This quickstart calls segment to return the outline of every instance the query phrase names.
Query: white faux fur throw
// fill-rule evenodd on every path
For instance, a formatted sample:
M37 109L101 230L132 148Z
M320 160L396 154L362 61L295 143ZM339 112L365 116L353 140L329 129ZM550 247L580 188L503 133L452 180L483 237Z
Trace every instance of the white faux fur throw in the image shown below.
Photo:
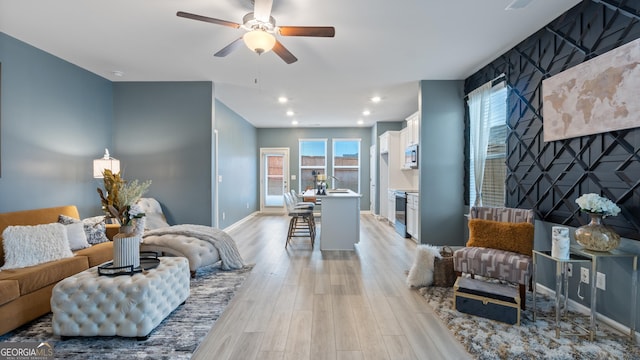
M416 255L414 263L409 272L407 279L407 285L410 287L418 287L429 286L433 284L434 276L434 261L436 257L441 258L439 246L425 245L418 245L416 248Z
M146 231L143 236L143 243L146 236L165 236L180 235L193 237L211 243L217 250L220 256L222 268L224 270L238 269L243 268L245 264L237 248L234 240L225 232L219 229L203 225L183 224Z
M73 257L64 225L56 223L31 226L8 226L2 233L5 256L5 263L2 269L4 270L22 268L60 259L64 258Z

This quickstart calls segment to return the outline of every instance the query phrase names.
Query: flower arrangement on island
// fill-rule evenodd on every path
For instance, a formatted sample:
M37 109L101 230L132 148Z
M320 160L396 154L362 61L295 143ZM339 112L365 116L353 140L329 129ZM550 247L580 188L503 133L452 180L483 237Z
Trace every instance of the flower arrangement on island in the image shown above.
M121 176L119 172L114 174L110 169L105 169L103 173L104 179L104 191L98 187L97 191L101 200L103 210L110 216L118 220L121 226L131 226L133 219L141 218L145 215L140 206L135 203L148 191L151 184L151 179L140 183L137 179L127 183Z
M620 209L615 203L610 200L595 193L588 193L581 196L575 201L580 207L581 211L589 213L601 215L604 218L610 216L616 216L620 213Z

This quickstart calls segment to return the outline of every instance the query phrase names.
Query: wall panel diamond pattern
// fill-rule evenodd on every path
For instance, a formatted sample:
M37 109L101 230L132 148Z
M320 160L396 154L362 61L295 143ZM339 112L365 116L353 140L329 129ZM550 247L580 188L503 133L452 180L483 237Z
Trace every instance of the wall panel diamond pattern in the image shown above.
M585 0L467 79L465 83L466 93L504 73L510 89L508 97L508 124L510 131L507 141L508 149L507 159L506 206L535 209L538 219L575 227L588 223L588 216L581 213L574 199L585 193L593 192L605 196L618 204L622 211L621 215L605 219L605 223L613 228L623 237L640 240L640 128L616 131L544 143L543 135L542 80L629 42L640 37L640 0Z

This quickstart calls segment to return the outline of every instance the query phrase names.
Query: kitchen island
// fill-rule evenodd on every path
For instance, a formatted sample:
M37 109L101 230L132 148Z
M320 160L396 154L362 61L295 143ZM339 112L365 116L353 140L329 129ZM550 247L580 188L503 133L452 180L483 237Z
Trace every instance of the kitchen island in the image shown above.
M354 250L354 245L359 242L360 228L360 199L362 195L347 189L335 189L333 190L326 190L326 195L316 195L314 190L309 190L304 193L304 197L315 197L321 200L321 205L320 250Z

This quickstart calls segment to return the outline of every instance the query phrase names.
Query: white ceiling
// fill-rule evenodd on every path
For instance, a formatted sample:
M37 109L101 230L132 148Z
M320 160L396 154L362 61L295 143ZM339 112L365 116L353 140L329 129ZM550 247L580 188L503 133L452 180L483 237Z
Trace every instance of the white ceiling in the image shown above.
M506 11L505 7L513 0L274 0L272 15L279 25L302 26L335 26L336 38L278 37L283 45L300 60L288 66L272 52L259 56L243 46L223 59L212 55L243 34L243 30L177 17L175 12L183 11L240 23L244 15L254 9L251 0L0 0L0 31L113 81L212 81L215 85L215 97L257 127L289 127L295 117L300 127L317 126L355 126L360 119L368 127L378 121L399 121L418 109L418 80L464 79L527 37L576 4L581 0L534 0L524 9ZM291 99L287 105L279 104L276 99L282 95ZM376 105L368 101L375 94L384 99ZM361 115L364 108L372 111L370 116ZM285 113L292 109L296 114L289 118ZM125 74L118 78L113 71L120 71Z

